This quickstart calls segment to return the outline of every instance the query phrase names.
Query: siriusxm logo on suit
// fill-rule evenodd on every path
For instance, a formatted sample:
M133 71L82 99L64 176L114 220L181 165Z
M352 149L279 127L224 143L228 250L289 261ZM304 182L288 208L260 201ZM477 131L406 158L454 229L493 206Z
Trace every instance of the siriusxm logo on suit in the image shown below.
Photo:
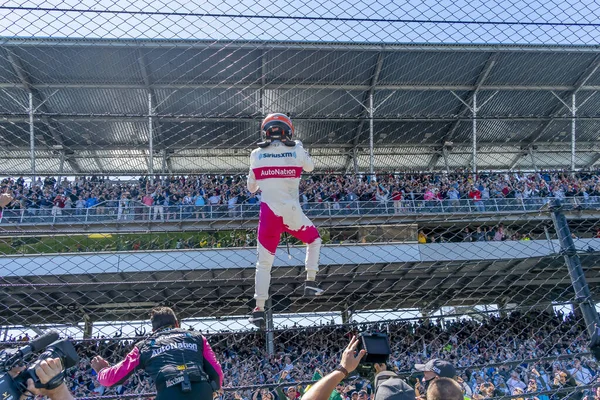
M274 153L263 153L259 154L259 160L266 158L285 158L292 157L296 159L297 155L295 151L294 152Z

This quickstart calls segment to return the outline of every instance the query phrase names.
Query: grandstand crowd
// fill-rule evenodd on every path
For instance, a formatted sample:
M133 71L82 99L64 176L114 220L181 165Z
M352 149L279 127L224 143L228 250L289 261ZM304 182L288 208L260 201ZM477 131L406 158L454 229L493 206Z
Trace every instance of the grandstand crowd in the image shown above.
M374 179L368 176L346 175L306 175L300 182L300 200L304 207L311 207L315 203L323 203L334 209L356 202L371 202L388 205L394 212L402 213L405 201L422 202L425 206L434 207L443 200L452 209L461 199L470 199L479 211L484 211L488 199L518 199L526 202L530 199L553 197L560 199L576 199L580 205L590 201L598 202L600 198L600 175L595 171L572 174L566 171L545 171L533 173L510 172L431 174L406 173L380 174ZM6 208L14 210L26 209L31 215L47 208L54 215L65 213L82 214L87 209L93 210L94 215L118 213L120 218L127 219L127 214L138 218L163 220L175 217L175 212L181 207L197 218L207 218L207 206L220 206L234 213L239 204L251 205L260 203L260 192L256 195L247 192L245 175L193 175L149 178L145 176L133 181L94 176L69 178L39 177L32 183L23 177L2 179L2 190L10 192L15 199Z
M449 361L457 368L465 396L474 399L483 399L497 396L523 394L522 398L544 400L565 397L537 393L560 388L599 384L600 367L587 352L588 338L580 318L558 312L533 311L524 314L517 312L502 316L484 316L480 319L400 321L354 325L353 329L385 332L389 335L392 352L387 367L407 376L409 382L419 388L418 377L414 372L414 365L435 358ZM261 332L204 332L225 372L225 387L243 387L236 391L225 391L221 399L250 400L293 400L299 398L307 385L297 383L311 380L328 373L339 364L341 354L353 332L349 326L326 325L309 328L290 327L275 332L275 355L269 356L265 350L265 335ZM106 388L99 385L89 362L96 355L102 355L112 363L119 362L132 347L135 341L101 337L91 341L79 342L76 346L81 359L78 367L68 372L68 384L76 397L104 395L150 393L154 390L153 384L140 372L118 387ZM337 400L370 400L373 394L372 376L355 376L338 387L339 396ZM282 383L280 388L249 390L243 386ZM568 398L581 399L587 394L587 400L598 399L599 392L588 391ZM562 360L556 356L568 356Z

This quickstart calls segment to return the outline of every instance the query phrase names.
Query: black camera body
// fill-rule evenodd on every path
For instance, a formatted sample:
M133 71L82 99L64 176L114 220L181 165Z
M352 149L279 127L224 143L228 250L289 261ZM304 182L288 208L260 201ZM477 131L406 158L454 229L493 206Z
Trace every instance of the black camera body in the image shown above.
M0 396L2 396L2 400L18 400L22 394L26 391L28 379L32 379L37 388L41 388L52 389L57 387L63 382L65 370L74 366L79 362L79 357L72 343L67 340L57 340L45 346L48 340L59 336L54 332L53 334L45 335L38 339L45 339L19 349L9 349L5 350L0 353ZM41 362L48 358L60 358L63 367L63 371L46 384L42 384L35 371ZM38 351L39 347L45 347L45 351L38 356L36 360L14 378L8 373L12 368L25 365L25 357L31 353Z
M391 350L388 337L386 333L367 332L363 332L358 335L359 343L357 350L366 350L367 354L362 359L357 369L360 376L369 377L373 374L374 368L374 364L386 364L391 353Z

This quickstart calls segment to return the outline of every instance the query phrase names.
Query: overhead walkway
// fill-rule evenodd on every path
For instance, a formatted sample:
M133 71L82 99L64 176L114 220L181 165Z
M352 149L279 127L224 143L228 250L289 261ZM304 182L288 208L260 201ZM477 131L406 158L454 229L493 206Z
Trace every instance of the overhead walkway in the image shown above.
M425 308L433 309L441 305L463 306L480 304L517 303L530 304L572 300L571 282L557 241L536 240L522 241L424 244L400 243L357 245L330 245L323 248L319 276L326 291L321 298L307 299L302 297L304 251L303 247L291 247L289 259L285 249L280 247L276 258L271 289L275 311L295 313L313 311ZM4 324L74 323L83 321L145 319L150 308L166 299L177 308L182 318L242 315L249 311L254 285L255 248L228 248L204 250L97 253L6 257L0 258L0 317ZM600 265L597 261L600 248L600 239L579 239L576 243L593 295L599 297Z

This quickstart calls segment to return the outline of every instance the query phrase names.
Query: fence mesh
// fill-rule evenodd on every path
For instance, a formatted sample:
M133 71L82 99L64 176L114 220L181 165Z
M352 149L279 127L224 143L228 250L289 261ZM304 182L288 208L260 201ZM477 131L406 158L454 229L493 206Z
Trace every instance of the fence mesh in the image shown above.
M351 333L368 330L388 333L392 350L388 366L420 389L414 365L438 357L454 363L467 398L592 398L600 368L588 352L587 322L578 305L598 302L600 233L599 122L600 97L599 4L588 2L460 2L447 3L337 2L262 3L251 1L196 4L131 1L115 2L3 2L0 6L0 171L3 190L15 199L0 213L0 340L5 348L54 328L75 342L82 362L68 373L68 384L77 397L153 398L154 386L142 372L115 388L101 387L90 370L90 359L97 353L116 363L151 329L147 313L158 304L173 306L184 327L204 332L225 369L225 400L295 399L288 389L304 390L311 380L334 369ZM283 236L272 272L267 329L257 330L247 321L253 302L260 195L249 194L246 185L250 152L258 145L262 118L275 111L291 115L296 135L315 161L315 172L302 176L299 203L323 239L318 278L325 294L314 299L303 296L305 245L290 236ZM343 400L367 400L373 389L367 376L349 378L340 389ZM574 292L569 258L577 255L592 291L589 300ZM551 205L561 200L575 248L564 248Z

